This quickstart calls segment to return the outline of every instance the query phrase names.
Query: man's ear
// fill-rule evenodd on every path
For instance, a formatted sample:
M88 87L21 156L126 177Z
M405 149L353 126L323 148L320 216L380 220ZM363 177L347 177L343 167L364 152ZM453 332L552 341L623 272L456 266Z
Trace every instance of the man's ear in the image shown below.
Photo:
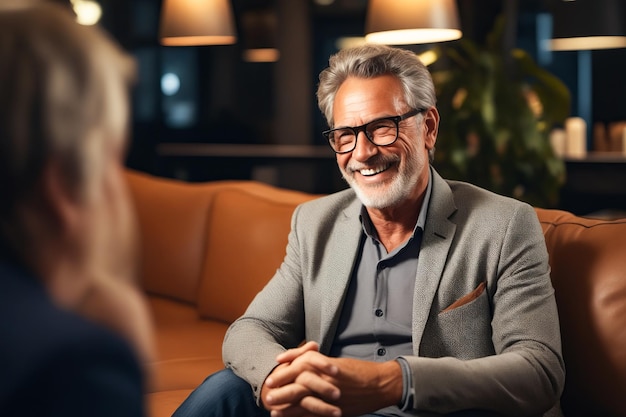
M436 107L430 107L424 115L424 122L425 134L424 139L426 148L429 150L435 147L436 141L437 139L440 116Z
M67 233L76 226L79 221L80 213L80 200L75 191L70 187L61 167L61 162L57 159L51 159L46 164L43 170L40 183L41 191L42 214L49 217L50 224L54 231L63 234Z

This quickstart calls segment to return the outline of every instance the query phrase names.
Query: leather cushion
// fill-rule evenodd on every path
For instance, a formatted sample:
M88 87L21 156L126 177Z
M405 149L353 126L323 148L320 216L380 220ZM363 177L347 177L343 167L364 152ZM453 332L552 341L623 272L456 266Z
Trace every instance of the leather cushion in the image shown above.
M562 403L566 415L626 415L626 333L626 219L614 221L581 218L562 211L536 209L544 232L552 269L551 276L558 305L563 343L563 352L566 365L566 383Z
M307 194L281 190L267 186L260 186L254 189L222 189L215 195L210 216L210 231L206 267L199 291L198 308L201 317L214 319L230 323L243 313L256 294L274 274L284 258L291 222L291 215L298 204L314 197Z
M220 184L216 182L197 185L150 176L145 174L128 171L127 177L137 214L141 238L140 267L141 284L143 289L152 294L164 295L189 303L195 303L200 274L206 249L207 215L213 192Z
M157 326L156 339L157 359L149 364L152 373L148 387L148 392L154 392L195 388L210 374L223 368L221 349L223 339L228 326L224 323L199 318L195 307L171 300L152 296L148 299Z

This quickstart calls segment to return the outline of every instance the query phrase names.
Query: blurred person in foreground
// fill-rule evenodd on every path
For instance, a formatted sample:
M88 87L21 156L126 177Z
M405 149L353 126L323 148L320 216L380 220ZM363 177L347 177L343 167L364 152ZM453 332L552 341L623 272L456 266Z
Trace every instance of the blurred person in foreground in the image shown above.
M98 28L79 26L66 8L52 3L23 0L3 0L0 8L0 318L0 416L144 416L143 396L148 362L152 356L151 325L145 303L134 283L136 244L136 225L123 176L123 164L129 119L129 90L135 74L134 62Z
M361 416L521 416L560 415L558 404L564 381L559 324L543 234L532 206L465 183L443 180L431 166L440 121L433 83L427 68L409 51L383 46L367 45L338 52L321 75L316 97L331 129L323 133L336 153L338 166L351 188L304 204L294 211L285 260L264 289L256 296L243 316L231 325L224 340L223 357L227 369L208 377L177 410L176 416Z

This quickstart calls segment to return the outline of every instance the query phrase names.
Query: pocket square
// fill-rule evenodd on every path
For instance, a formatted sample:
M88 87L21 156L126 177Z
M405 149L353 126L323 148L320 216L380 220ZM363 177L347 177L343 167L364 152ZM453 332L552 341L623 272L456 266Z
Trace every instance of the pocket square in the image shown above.
M481 282L473 291L465 295L458 299L453 303L445 309L440 312L442 313L447 312L456 308L460 307L473 301L479 297L484 291L486 287L486 282Z

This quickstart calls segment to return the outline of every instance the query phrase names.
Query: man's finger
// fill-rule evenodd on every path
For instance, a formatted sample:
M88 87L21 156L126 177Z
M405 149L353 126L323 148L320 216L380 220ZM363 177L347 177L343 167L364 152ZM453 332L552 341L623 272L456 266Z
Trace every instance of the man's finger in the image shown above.
M319 398L311 396L306 396L301 400L300 405L301 407L316 416L333 417L340 417L342 414L341 410L338 406L328 403L324 401Z
M316 396L328 402L335 402L340 398L341 392L339 388L324 378L314 373L307 371L298 376L295 382L305 387Z
M290 349L280 354L275 358L278 363L284 363L292 361L304 353L308 351L319 351L319 346L316 342L310 341L297 348Z
M276 388L294 381L300 375L304 372L309 371L330 376L336 376L339 370L329 357L315 352L306 352L285 366L277 367L268 377L264 383L269 387Z

